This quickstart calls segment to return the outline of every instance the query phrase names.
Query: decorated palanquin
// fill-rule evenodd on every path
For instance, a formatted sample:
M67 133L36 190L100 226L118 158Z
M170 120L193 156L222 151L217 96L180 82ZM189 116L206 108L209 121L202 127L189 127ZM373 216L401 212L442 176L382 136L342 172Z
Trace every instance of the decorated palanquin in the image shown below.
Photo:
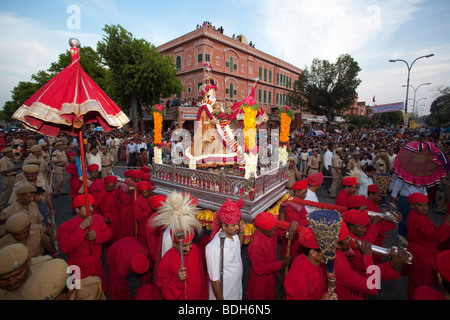
M251 94L242 102L238 102L233 104L229 102L224 105L216 100L216 93L218 90L216 79L212 76L212 68L209 64L205 64L204 80L201 88L203 96L203 101L198 111L194 134L194 138L191 146L185 150L185 159L191 169L204 168L214 168L226 166L238 165L243 173L245 170L245 164L249 165L253 165L256 170L257 160L249 159L248 139L243 137L246 135L235 136L236 129L239 129L238 122L244 122L244 134L247 128L246 124L250 121L256 123L253 127L255 134L249 138L255 141L254 145L256 148L256 126L267 122L268 118L267 114L256 103L254 96L257 82L254 83ZM251 110L252 114L246 111L246 107ZM249 107L249 101L254 102Z
M217 101L216 96L218 89L216 80L212 75L212 68L206 63L203 83L201 87L203 95L203 100L198 112L191 146L185 149L184 156L184 166L179 166L175 164L164 164L161 158L160 145L155 142L155 149L154 167L152 171L152 180L157 187L157 193L166 195L175 190L189 193L198 199L198 207L204 209L201 220L206 223L210 220L212 211L216 213L227 199L235 201L243 197L244 203L241 209L244 219L250 223L258 213L268 209L286 193L285 186L288 179L287 172L287 142L282 142L280 137L279 157L270 162L270 166L263 167L259 162L260 151L257 145L257 126L263 124L268 120L268 116L258 104L254 97L258 81L254 83L251 93L240 102L223 104ZM281 131L289 133L291 123L283 120L289 108L285 107L280 113L282 126ZM153 109L154 113L164 114L165 110L162 106L156 105ZM155 133L161 130L161 125L155 122Z

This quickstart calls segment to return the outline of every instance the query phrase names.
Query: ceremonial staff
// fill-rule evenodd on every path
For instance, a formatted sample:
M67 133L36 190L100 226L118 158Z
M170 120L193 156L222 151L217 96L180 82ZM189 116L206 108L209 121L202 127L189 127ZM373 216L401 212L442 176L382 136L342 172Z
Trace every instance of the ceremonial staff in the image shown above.
M223 296L223 283L224 265L224 244L226 237L226 236L225 232L221 231L219 234L220 242L220 286Z

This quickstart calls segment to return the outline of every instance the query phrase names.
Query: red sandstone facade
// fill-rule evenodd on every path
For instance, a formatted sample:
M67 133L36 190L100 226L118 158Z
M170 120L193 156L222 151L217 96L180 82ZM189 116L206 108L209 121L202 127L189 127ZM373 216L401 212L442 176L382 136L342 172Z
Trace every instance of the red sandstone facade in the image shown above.
M210 63L213 69L212 74L218 82L217 101L222 102L237 102L249 95L256 77L260 79L255 95L256 100L270 117L269 122L278 123L278 107L286 105L287 95L292 89L293 83L299 76L302 70L282 60L269 55L250 46L244 36L239 36L235 39L227 36L215 30L203 27L177 38L158 47L159 52L172 56L176 65L178 77L185 89L181 94L180 100L181 104L185 102L201 101L202 95L199 88L202 84L204 76L204 63ZM182 128L193 129L193 124L187 122L194 121L197 108L181 106L174 118Z

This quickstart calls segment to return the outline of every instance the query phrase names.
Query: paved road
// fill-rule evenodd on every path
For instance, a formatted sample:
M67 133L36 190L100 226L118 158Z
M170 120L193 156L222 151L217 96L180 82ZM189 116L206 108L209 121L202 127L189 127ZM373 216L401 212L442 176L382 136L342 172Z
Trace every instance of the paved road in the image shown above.
M382 282L381 287L377 296L370 296L368 300L406 300L407 296L408 278L403 276L401 279ZM55 221L58 226L62 223L73 218L71 211L70 198L69 194L58 198L53 198L55 208L57 213ZM244 294L251 264L247 254L247 246L244 245L242 251L242 257L244 265L244 275L243 279ZM334 204L335 199L330 197L324 186L318 191L318 195L320 202ZM441 225L444 219L444 215L434 213L435 206L431 205L429 213L430 218L437 226ZM388 238L385 241L385 247L390 247L396 245L396 239L397 233L395 229L387 233ZM123 173L127 169L123 163L119 163L117 167L113 169L114 174L123 178ZM130 276L129 283L131 290L133 294L138 285L138 278L135 276ZM280 279L277 279L277 294L276 299L281 299L281 283ZM70 193L68 182L66 188L66 194ZM284 269L280 270L280 274L283 274Z

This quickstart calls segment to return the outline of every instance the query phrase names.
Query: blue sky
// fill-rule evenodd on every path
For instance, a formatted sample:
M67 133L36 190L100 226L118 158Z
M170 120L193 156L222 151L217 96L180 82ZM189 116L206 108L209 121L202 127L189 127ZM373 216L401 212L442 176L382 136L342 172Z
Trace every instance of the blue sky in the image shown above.
M378 105L405 101L407 70L406 63L388 63L389 59L404 59L410 63L417 57L433 53L434 57L417 61L412 68L410 84L416 88L423 83L430 81L431 85L420 87L416 96L421 114L426 114L439 89L450 86L450 2L445 0L285 0L193 1L89 0L71 1L67 0L11 1L0 0L0 107L11 98L11 91L19 81L29 81L32 74L49 68L68 47L68 38L77 37L83 45L95 48L103 35L103 27L107 24L120 24L137 38L143 38L157 46L193 30L204 21L209 21L218 27L223 26L225 35L244 34L249 41L253 41L258 49L302 68L309 66L314 58L325 59L334 62L340 54L349 53L359 64L362 70L359 75L362 82L358 89L359 100L371 105L374 94ZM410 99L414 98L410 89Z

